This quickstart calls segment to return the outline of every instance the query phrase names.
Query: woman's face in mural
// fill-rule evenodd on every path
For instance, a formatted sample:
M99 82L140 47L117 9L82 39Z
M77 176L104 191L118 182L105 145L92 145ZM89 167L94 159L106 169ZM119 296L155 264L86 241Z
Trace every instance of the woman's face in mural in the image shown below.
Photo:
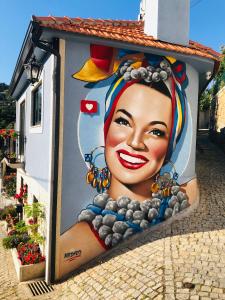
M139 84L134 84L126 89L119 100L114 113L108 132L106 139L106 161L112 175L119 181L125 184L137 184L147 180L155 175L159 171L163 164L166 155L171 127L172 106L170 98L150 87Z

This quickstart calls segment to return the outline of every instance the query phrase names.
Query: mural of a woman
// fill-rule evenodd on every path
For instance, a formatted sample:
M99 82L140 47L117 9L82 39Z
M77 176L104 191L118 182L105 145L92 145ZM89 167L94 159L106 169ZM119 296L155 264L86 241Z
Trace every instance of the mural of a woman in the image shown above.
M108 193L113 199L117 199L120 195L126 195L132 199L142 201L149 198L149 190L154 180L154 176L159 172L165 159L169 141L169 137L171 129L171 122L172 106L169 97L156 90L152 87L148 87L137 83L129 87L122 95L119 100L114 113L106 136L105 151L107 165L111 174L111 184Z
M185 188L178 185L176 181L178 175L174 169L172 173L159 174L161 169L166 163L173 164L170 160L171 156L181 136L185 121L186 97L184 90L188 83L184 64L173 59L154 55L129 53L122 51L116 56L111 56L109 68L105 74L102 70L94 78L87 75L87 64L73 77L89 82L93 82L114 76L105 98L106 111L104 121L105 157L106 167L101 169L96 167L93 162L93 153L86 155L86 161L90 163L88 182L98 189L99 194L92 201L80 214L78 218L79 222L62 235L61 244L61 273L65 274L97 256L132 235L163 221L188 207L193 197L190 192L191 184ZM79 249L80 256L73 261L66 259L65 254ZM110 49L106 49L108 54Z

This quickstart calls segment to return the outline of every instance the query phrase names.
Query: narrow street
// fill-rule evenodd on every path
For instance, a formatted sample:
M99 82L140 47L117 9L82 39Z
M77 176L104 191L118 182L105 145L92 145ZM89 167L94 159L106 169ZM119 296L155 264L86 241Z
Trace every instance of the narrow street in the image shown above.
M54 292L42 296L32 297L26 283L18 284L10 252L3 249L0 242L0 298L5 300L28 299L63 299L67 300L82 299L105 299L109 300L126 299L178 299L182 300L189 299L193 300L202 299L225 299L225 208L225 154L209 141L206 133L202 132L198 136L197 170L200 192L199 207L187 216L160 231L154 231L151 235L145 236L138 240L132 242L124 247L119 247L112 251L107 257L102 259L100 264L92 264L88 270L75 275L68 280L54 286ZM1 227L0 238L4 235Z

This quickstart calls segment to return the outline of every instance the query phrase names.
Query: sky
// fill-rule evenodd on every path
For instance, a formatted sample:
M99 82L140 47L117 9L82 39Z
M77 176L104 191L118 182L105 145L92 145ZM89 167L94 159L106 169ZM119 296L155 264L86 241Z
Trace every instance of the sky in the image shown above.
M139 13L140 0L50 0L38 0L34 1L28 0L0 0L0 81L9 84L11 80L18 56L32 15L41 16L62 16L90 18L117 19L121 19L136 20ZM217 51L220 51L220 47L225 44L225 20L224 16L225 8L225 0L191 0L190 23L190 39L210 47Z

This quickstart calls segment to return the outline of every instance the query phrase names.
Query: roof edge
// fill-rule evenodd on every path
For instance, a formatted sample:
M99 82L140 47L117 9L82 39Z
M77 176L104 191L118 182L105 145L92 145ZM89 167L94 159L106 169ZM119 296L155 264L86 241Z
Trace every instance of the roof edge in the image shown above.
M22 74L23 66L25 62L27 62L29 56L32 51L32 41L30 38L32 31L33 25L33 21L30 21L25 37L22 44L18 58L16 64L12 77L9 87L9 91L8 93L11 97L19 80Z
M49 16L47 17L41 17L33 16L33 19L43 28L55 29L55 30L63 32L79 33L85 36L96 36L100 37L104 39L119 40L134 44L158 48L160 48L171 51L179 52L183 52L188 55L207 56L215 61L220 61L221 54L209 47L193 41L189 39L189 45L187 46L167 42L155 39L151 36L144 34L143 27L143 21L139 21L103 19L78 18L60 17ZM135 30L136 37L129 35L130 30ZM127 29L128 31L127 33L122 31ZM104 27L104 30L101 29Z

